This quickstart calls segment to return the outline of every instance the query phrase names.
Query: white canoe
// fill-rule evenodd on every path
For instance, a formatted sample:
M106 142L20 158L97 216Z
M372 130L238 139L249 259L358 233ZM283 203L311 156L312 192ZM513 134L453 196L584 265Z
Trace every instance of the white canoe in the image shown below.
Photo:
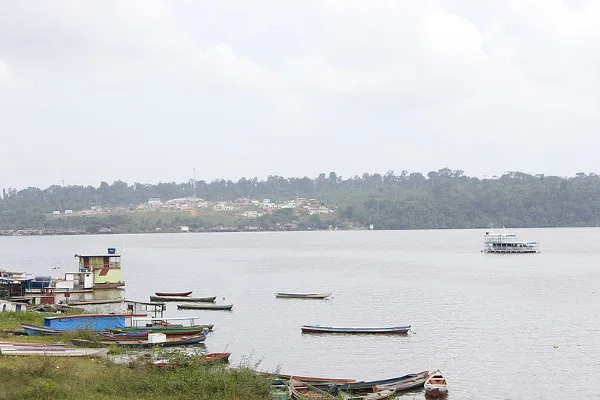
M101 357L105 356L108 353L109 349L103 348L98 349L96 348L80 348L58 347L28 347L13 346L9 347L0 347L0 354L4 356L30 356L34 355L49 356L78 356Z

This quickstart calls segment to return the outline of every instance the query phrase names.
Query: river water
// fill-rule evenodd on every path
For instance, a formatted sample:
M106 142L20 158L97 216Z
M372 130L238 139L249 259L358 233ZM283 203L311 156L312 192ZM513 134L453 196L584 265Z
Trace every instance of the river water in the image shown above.
M76 269L75 253L105 252L107 247L116 247L123 256L124 297L145 302L154 291L194 290L193 296L218 296L217 303L235 304L232 312L187 310L177 311L175 304L168 304L167 316L201 316L203 322L216 324L206 343L208 352L232 351L231 362L257 364L257 369L303 375L369 379L386 378L424 370L440 369L450 382L450 399L599 399L596 381L600 350L600 320L597 316L600 303L600 228L576 228L568 229L515 229L522 239L539 241L541 254L482 254L484 230L362 231L312 232L163 234L35 237L0 237L0 268L57 276ZM413 333L405 336L308 335L299 331L302 324L337 326L383 326L412 325ZM331 300L275 299L275 292L334 292ZM400 398L423 398L422 392L411 392Z

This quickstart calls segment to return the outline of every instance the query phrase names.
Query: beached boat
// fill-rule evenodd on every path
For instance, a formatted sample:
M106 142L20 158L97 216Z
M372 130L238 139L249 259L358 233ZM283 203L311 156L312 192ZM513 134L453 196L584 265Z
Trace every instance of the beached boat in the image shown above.
M408 390L423 386L430 374L430 371L424 371L419 373L406 375L394 382L388 382L376 384L376 389L380 390L387 389L393 389L397 392Z
M152 366L161 367L176 367L185 366L198 363L213 365L218 364L224 364L229 362L229 358L232 353L210 353L197 356L189 357L182 361L176 360L158 360L151 363Z
M331 292L327 293L289 293L280 292L276 293L276 298L284 298L307 299L326 299L332 295L332 293Z
M44 343L24 342L23 342L0 341L0 347L12 347L10 346L19 347L63 347L67 345L63 343Z
M411 327L410 325L406 326L386 327L337 327L313 326L303 325L301 327L302 333L331 333L354 334L407 334Z
M421 380L421 386L429 375L429 371L424 371L416 374L408 374L403 376L371 381L359 381L342 384L338 384L337 386L340 390L353 391L362 391L369 390L374 391L387 389L391 389L395 390L410 382L412 385L413 380ZM405 386L402 390L407 390Z
M191 336L182 336L166 337L166 340L158 342L147 340L133 339L97 341L93 341L81 339L72 339L71 341L74 345L81 346L94 346L92 345L108 346L115 345L121 347L141 348L157 346L162 347L166 347L188 345L197 344L203 342L206 338L206 333L200 333L202 334Z
M392 396L397 392L393 389L384 389L380 391L362 395L360 394L347 393L343 392L341 394L341 398L344 400L371 400L386 399Z
M294 377L291 376L289 386L293 397L299 400L333 400L337 399L337 390L335 395L327 392L327 391L318 388L306 382L301 381Z
M425 382L424 386L427 396L434 397L442 397L446 395L448 391L448 383L439 370L437 370L431 374Z
M224 363L228 363L231 353L209 353L201 356L196 360L198 361L211 364Z
M31 336L50 335L63 334L66 332L63 330L57 330L31 324L22 323L22 327L24 331L27 335Z
M72 306L79 305L98 305L107 304L120 303L124 301L124 299L122 298L109 298L107 299L88 299L72 300L74 301L69 300L65 301L65 304Z
M124 331L111 330L107 331L101 332L98 334L105 340L119 340L136 339L140 339L147 338L149 333L153 332L150 330L140 330L128 332Z
M208 303L216 301L216 296L208 297L199 297L177 296L150 296L150 300L154 302L208 302Z
M275 374L263 372L258 373L270 377L275 377L279 378L288 382L293 377L297 380L315 385L316 384L340 384L356 382L356 380L352 379L338 378L316 377L302 376L292 375L279 373Z
M0 347L0 354L4 356L66 356L71 356L69 357L78 356L103 357L108 353L109 349L87 348L54 347L22 347L15 346L11 347Z
M494 230L486 232L484 238L484 246L483 253L539 253L539 244L536 242L521 241L516 234L507 232L505 228L503 231L494 231Z
M181 304L177 305L178 310L179 309L186 309L209 310L224 310L231 311L233 306L232 304L228 305L208 304Z
M291 391L289 386L286 382L281 379L276 378L272 380L269 387L269 398L272 400L290 400L292 397Z
M182 297L191 295L192 291L187 291L185 292L155 292L155 295L161 297Z

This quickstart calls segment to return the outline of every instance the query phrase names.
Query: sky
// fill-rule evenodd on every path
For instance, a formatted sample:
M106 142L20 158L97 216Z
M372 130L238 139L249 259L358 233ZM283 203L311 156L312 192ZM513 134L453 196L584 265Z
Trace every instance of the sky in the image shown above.
M247 0L0 0L0 188L60 185L93 185L120 180L130 183L185 182L195 176L198 180L307 176L334 171L343 177L393 170L425 173L445 167L462 170L469 176L490 177L510 171L563 176L600 171L600 131L600 1L592 0L305 0L301 1Z

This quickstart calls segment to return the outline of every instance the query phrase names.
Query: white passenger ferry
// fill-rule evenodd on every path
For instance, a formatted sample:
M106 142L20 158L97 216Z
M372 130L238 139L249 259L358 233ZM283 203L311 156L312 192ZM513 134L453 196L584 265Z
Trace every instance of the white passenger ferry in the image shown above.
M539 244L536 242L524 241L520 241L515 233L507 233L505 229L501 232L495 231L489 231L485 233L484 242L484 253L539 253Z

